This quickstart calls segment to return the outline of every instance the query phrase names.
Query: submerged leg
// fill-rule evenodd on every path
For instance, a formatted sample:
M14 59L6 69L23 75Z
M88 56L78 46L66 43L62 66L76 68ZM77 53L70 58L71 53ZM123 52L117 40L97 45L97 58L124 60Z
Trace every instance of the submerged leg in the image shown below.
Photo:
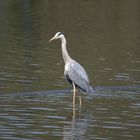
M80 108L82 104L82 100L80 95L79 94L79 98Z
M76 92L76 88L74 83L72 83L73 85L73 104L75 104L75 98Z
M81 108L82 102L81 94L80 93L80 89L78 89L79 99L79 105L80 103L79 107Z

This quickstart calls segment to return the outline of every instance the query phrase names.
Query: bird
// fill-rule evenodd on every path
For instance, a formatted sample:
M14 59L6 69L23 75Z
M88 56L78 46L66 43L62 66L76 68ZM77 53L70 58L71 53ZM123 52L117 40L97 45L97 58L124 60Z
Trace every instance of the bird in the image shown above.
M89 83L89 79L87 74L85 70L80 64L70 57L69 53L68 53L66 45L67 45L67 42L65 37L63 33L62 32L58 32L48 41L50 42L54 40L60 39L61 41L62 54L65 65L64 68L64 75L68 82L73 85L73 104L75 104L75 100L76 90L77 88L81 89L84 93L88 95L92 95L94 93L93 89L90 85ZM81 100L79 99L80 100L80 104L81 104Z

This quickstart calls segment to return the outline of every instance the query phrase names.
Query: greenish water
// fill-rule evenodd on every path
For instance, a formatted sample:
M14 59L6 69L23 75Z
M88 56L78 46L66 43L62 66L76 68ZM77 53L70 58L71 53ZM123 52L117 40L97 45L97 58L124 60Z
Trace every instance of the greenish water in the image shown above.
M139 112L140 106L139 88L140 80L140 19L139 6L140 2L137 0L107 1L89 0L67 1L63 0L57 1L41 0L1 0L0 3L0 139L61 139L65 140L70 139L76 140L97 139L105 140L120 139L135 140L139 139L140 124L139 122L140 116ZM61 31L65 34L68 44L68 49L70 56L79 62L87 70L91 84L97 91L97 95L90 99L85 96L82 96L83 103L80 109L78 105L78 100L74 110L72 106L72 92L68 90L72 87L66 81L63 75L63 69L64 65L61 53L60 41L49 43L47 42L57 31ZM75 116L73 114L75 110Z

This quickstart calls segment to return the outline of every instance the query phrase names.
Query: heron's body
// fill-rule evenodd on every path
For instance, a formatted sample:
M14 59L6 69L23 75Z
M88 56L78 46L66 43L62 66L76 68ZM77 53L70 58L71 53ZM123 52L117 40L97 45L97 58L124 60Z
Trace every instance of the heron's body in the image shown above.
M55 39L59 39L61 40L62 50L62 54L65 64L64 70L64 74L66 78L74 87L75 90L75 87L79 87L81 89L86 93L88 94L92 94L93 93L93 89L92 88L89 84L89 79L87 74L83 67L77 62L70 57L67 51L66 44L66 40L64 36L61 32L56 33L55 35L50 41Z
M93 91L89 84L89 80L87 75L85 71L81 65L74 60L70 60L72 61L70 62L65 65L64 74L66 78L71 84L74 83L76 87L78 87L84 91L85 93L90 94L93 92Z

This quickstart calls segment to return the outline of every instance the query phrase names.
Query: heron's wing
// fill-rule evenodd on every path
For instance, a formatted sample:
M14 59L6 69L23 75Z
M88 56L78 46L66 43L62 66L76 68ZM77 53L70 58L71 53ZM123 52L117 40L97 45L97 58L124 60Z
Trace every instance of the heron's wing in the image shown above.
M66 77L67 77L74 83L84 91L88 93L91 92L91 87L89 85L89 80L87 75L84 69L81 65L74 61L74 62L69 64L67 67L66 69L65 67L65 73Z

